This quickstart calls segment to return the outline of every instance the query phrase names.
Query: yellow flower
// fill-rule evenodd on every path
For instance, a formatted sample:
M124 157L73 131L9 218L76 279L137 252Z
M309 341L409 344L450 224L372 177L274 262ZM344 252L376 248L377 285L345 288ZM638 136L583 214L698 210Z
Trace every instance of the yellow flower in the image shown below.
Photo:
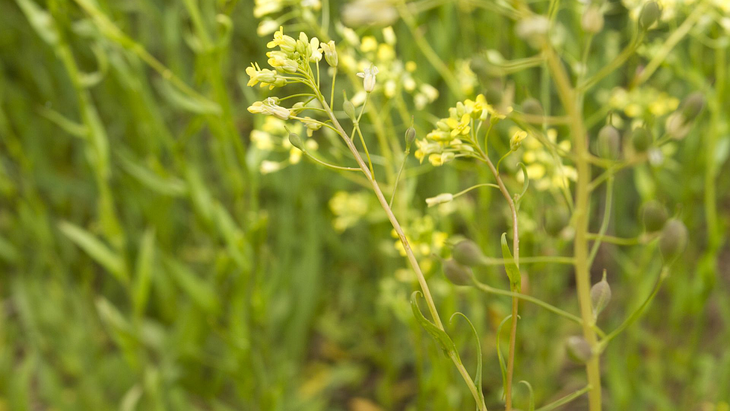
M464 114L460 121L451 117L446 120L446 124L451 128L451 137L456 137L460 135L467 135L470 130L470 118L469 114Z

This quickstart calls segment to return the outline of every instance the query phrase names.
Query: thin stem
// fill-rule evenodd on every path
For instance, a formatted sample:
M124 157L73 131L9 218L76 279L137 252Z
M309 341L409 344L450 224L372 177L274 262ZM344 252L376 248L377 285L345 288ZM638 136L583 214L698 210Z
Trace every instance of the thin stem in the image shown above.
M604 209L603 221L599 230L599 233L594 242L588 258L588 264L590 269L606 232L609 224L612 205L613 187L614 179L612 175L607 181L606 194L606 199ZM588 238L587 234L585 238Z
M398 184L405 166L407 158L410 153L410 147L408 147L404 153L404 156L398 171L394 184L389 205L392 209L392 205L397 192L397 190Z
M559 97L566 111L571 119L570 129L573 136L575 159L578 178L576 184L576 196L574 213L575 219L575 238L574 245L576 285L583 323L583 333L587 342L595 349L597 345L596 333L590 325L594 322L590 293L590 275L588 263L588 241L587 236L590 193L589 184L591 177L591 168L587 159L588 151L585 131L582 119L582 109L580 93L576 93L570 84L567 74L561 62L555 54L554 50L548 45L544 50L549 68L555 81ZM600 362L598 356L594 356L586 363L586 370L589 384L592 388L589 392L589 411L602 411Z
M599 352L602 352L610 341L635 322L641 315L645 309L652 301L660 289L663 282L669 275L669 267L665 265L662 269L658 278L650 294L644 302L616 329L602 339L598 345Z
M336 68L335 66L334 71L332 78L332 83L330 99L330 107L334 107L334 97L335 87L337 72L337 66Z
M521 300L527 301L537 305L553 313L563 317L580 325L583 325L583 320L579 317L559 308L534 297L521 293L495 288L480 282L472 275L472 280L476 288L485 293L490 294L506 296ZM597 326L593 325L596 332L604 336L607 335L602 331Z
M325 100L321 93L318 98L325 109L341 137L344 141L355 158L362 172L369 181L378 200L386 214L401 242L407 257L412 268L415 273L425 300L435 325L440 329L445 331L444 327L437 310L427 282L405 234L401 226L387 202L378 183L375 179L354 145L351 138L347 134L339 123L330 107ZM462 376L470 391L474 397L479 411L487 411L487 407L481 399L473 382L464 368L463 364L452 356L452 360Z
M337 170L350 171L359 171L360 169L355 167L351 167L339 166L329 163L326 162L315 157L308 152L307 151L303 151L304 154L309 158L315 162L326 167Z

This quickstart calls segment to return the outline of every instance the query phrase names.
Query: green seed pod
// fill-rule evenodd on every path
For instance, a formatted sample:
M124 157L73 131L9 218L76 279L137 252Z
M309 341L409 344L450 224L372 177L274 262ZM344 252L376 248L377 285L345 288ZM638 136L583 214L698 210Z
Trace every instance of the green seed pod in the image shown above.
M604 269L603 278L600 282L593 285L590 292L594 316L597 317L606 306L607 306L611 299L611 289L606 279L606 272Z
M411 143L412 144L416 137L416 131L414 127L410 127L406 130L405 134L405 138L406 146L410 147Z
M637 152L645 152L649 148L653 141L653 138L651 132L645 128L641 127L634 130L631 135L631 141L634 148Z
M464 266L469 267L478 266L483 264L485 258L481 250L476 243L470 240L464 240L455 245L452 251L452 256L455 261Z
M574 361L578 363L583 364L587 363L591 358L593 354L592 349L590 345L583 337L579 336L570 336L566 341L566 350L569 357Z
M668 218L668 213L665 207L657 201L653 200L644 204L642 213L645 227L648 232L655 232L661 230L664 226Z
M464 286L468 286L472 285L471 276L471 272L470 268L461 265L453 259L443 260L442 267L444 274L449 281L456 285Z
M688 239L688 231L685 225L681 221L674 219L667 221L661 233L659 243L659 247L663 257L666 262L671 262L685 249Z
M544 115L544 111L542 105L537 99L533 98L526 98L522 103L522 109L525 114L542 117Z
M561 208L553 208L547 210L545 218L545 229L547 233L551 236L556 236L566 227L569 222L569 216L567 211Z
M620 152L620 134L617 129L610 125L606 125L598 132L597 150L598 154L601 158L613 160L618 159Z
M690 121L694 119L699 115L703 108L705 103L703 94L699 92L691 93L682 103L681 111L682 115L686 121Z
M654 23L658 21L661 16L662 11L660 7L656 1L651 1L646 3L642 9L639 18L639 26L644 30L648 30Z
M290 133L289 136L289 140L292 145L293 146L302 151L305 151L302 139L301 138L298 134L294 133Z
M604 24L604 17L599 5L593 4L586 9L581 19L581 23L583 30L587 33L595 34L600 32L603 28Z
M348 117L354 122L356 119L355 112L355 108L353 104L353 103L348 100L345 100L343 104L343 109Z

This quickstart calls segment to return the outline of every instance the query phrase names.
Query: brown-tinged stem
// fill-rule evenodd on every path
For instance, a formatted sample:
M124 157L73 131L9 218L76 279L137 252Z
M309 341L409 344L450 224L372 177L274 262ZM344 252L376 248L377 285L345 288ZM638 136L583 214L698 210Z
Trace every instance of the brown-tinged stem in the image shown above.
M357 162L362 172L370 183L377 198L398 236L403 246L410 264L416 275L421 289L434 322L437 327L443 331L445 331L444 327L436 308L426 280L420 268L419 264L399 223L383 194L378 183L373 176L369 168L354 145L352 140L344 130L335 116L333 112L319 91L317 90L319 100L326 111L330 119ZM479 391L480 387L476 387L474 383L463 365L455 355L451 355L450 357L462 376L474 398L480 411L487 411L487 407L481 398Z

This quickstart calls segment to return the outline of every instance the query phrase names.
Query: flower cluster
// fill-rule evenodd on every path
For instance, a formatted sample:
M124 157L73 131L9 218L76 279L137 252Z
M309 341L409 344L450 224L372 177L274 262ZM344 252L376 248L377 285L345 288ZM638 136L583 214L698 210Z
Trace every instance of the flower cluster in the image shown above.
M489 116L493 122L505 117L496 112L487 102L485 96L480 94L473 100L468 99L463 102L458 102L456 106L449 109L449 117L441 119L436 123L436 128L426 135L426 139L416 140L417 148L415 155L422 163L426 157L432 165L439 166L454 159L458 154L467 156L474 152L476 145L475 137L476 133L475 124L486 121Z
M535 138L528 138L522 146L524 151L522 155L522 161L526 166L527 173L531 186L540 191L551 189L566 187L570 181L575 181L577 178L577 172L574 167L562 164L559 157L554 155L539 141ZM571 148L571 143L568 139L557 142L557 131L554 129L548 129L546 136L550 144L557 145L558 149L564 152L570 152ZM519 182L523 181L524 177L521 172L515 176ZM516 129L512 131L516 135L521 131Z

